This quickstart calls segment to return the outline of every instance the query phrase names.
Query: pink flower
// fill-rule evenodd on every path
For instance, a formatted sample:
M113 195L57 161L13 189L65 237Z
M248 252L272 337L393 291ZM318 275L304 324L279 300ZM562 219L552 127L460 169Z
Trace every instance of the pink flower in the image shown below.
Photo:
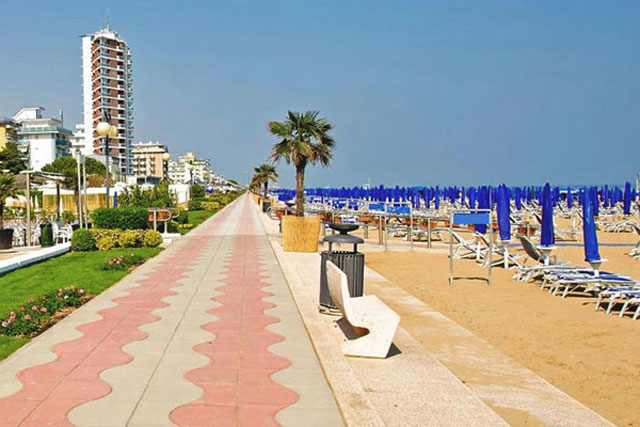
M47 308L45 307L41 307L40 311L44 313L48 312L47 311Z
M25 307L20 307L20 312L24 312L26 310Z
M30 308L34 311L37 311L38 309L39 308L35 305L34 305Z
M31 316L27 314L28 315L26 315L22 318L25 320L30 320L31 318Z
M3 321L1 325L4 329L5 328L8 327L8 323L5 321Z
M80 294L84 294L84 290L83 289L79 289L78 292Z
M38 324L40 323L40 319L38 318L34 318L34 323Z
M33 298L29 298L28 301L28 303L33 303L34 302Z

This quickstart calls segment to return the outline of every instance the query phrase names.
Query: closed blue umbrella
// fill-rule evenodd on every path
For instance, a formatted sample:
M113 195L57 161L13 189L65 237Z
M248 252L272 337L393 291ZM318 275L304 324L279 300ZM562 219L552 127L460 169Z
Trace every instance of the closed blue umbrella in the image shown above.
M553 212L550 187L547 182L544 186L542 193L542 214L541 237L540 244L543 246L553 246L555 243L553 216Z
M113 201L113 206L116 207L118 206L117 197L117 192L114 192Z
M499 232L500 240L505 241L510 241L510 198L508 190L504 184L498 188L497 195L497 212Z
M591 192L586 189L584 191L583 216L583 231L584 245L585 261L589 262L601 260L599 253L595 222L594 218L593 205L591 198Z
M594 216L599 216L599 203L597 189L596 187L591 187L589 196L591 200L590 201L592 205L593 211Z
M631 207L631 186L630 182L626 182L625 185L624 189L623 204L623 214L626 215L630 215Z
M439 200L439 188L437 185L435 188L435 195L434 193L435 198L434 202L435 208L437 211L439 208L440 203Z
M570 187L567 187L567 205L568 209L571 209L573 204L573 198Z
M489 204L488 193L487 188L483 186L484 187L480 187L478 195L478 209L489 209ZM475 226L477 233L485 234L487 230L487 224L478 224Z

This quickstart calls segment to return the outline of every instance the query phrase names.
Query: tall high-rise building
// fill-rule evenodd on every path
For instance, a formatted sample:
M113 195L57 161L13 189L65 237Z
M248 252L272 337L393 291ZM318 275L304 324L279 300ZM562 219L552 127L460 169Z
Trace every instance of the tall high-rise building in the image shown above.
M84 119L84 145L82 150L84 155L105 155L105 141L96 131L97 124L103 119L103 115L106 111L110 116L112 125L116 126L118 131L117 136L110 138L109 155L116 159L121 173L127 175L131 175L131 147L133 139L133 111L131 53L127 43L114 31L107 27L92 34L82 36L83 99Z

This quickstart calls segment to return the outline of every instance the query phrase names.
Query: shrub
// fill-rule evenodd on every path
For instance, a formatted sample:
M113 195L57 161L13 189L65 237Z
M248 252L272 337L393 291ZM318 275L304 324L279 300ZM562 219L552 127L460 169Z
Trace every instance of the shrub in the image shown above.
M97 246L98 250L103 251L109 250L114 248L116 245L117 241L115 238L106 236L108 237L101 237L101 238L97 240Z
M73 286L63 288L35 299L29 298L24 305L10 312L10 315L5 319L1 319L0 326L0 334L11 336L29 336L34 334L47 326L47 320L57 312L66 307L77 307L81 305L86 298L84 291Z
M144 246L147 247L156 247L160 245L163 241L161 234L159 232L152 230L147 230L144 235Z
M97 242L100 238L107 237L112 238L117 241L118 241L119 237L122 232L122 230L118 229L110 229L92 228L91 231L95 237Z
M100 208L93 211L91 215L94 227L98 228L130 230L135 229L147 229L149 225L148 216L148 212L145 208L129 207L122 207L118 208Z
M75 221L76 217L73 211L69 210L66 210L62 212L61 217L63 221L67 224L69 224Z
M118 239L118 243L120 247L124 248L139 247L138 233L134 230L124 230L120 235Z
M51 224L46 224L41 230L41 235L40 242L42 247L50 247L54 245L53 236L53 229Z
M179 224L186 224L188 221L188 213L185 211L181 211L176 219L176 222Z
M71 239L71 247L72 251L92 251L96 249L96 240L93 234L90 230L86 229L78 229L73 231Z
M218 210L220 206L220 203L215 201L211 201L209 202L205 202L201 203L201 207L205 210L214 212Z
M195 184L191 186L191 194L192 198L197 198L206 196L205 195L205 189L204 187L200 185Z
M201 207L201 202L194 200L190 200L188 203L188 210L190 211L199 210L203 207Z

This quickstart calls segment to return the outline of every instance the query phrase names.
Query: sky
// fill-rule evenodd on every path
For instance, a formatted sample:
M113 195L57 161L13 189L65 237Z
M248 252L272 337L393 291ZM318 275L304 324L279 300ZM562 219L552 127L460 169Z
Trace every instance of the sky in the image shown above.
M0 28L0 116L12 116L22 105L41 105L53 116L62 107L67 128L82 120L80 35L96 31L107 22L129 43L134 63L134 140L166 142L173 156L189 151L211 160L215 171L244 183L255 165L265 162L276 139L267 132L267 122L284 119L287 110L317 110L335 126L336 152L331 168L309 167L305 178L308 186L398 185L540 184L546 181L557 184L595 184L631 182L640 170L640 54L640 4L637 0L433 1L278 1L116 1L102 2L33 0L28 3L0 0L4 24ZM292 187L294 180L293 166L279 163L280 187Z

